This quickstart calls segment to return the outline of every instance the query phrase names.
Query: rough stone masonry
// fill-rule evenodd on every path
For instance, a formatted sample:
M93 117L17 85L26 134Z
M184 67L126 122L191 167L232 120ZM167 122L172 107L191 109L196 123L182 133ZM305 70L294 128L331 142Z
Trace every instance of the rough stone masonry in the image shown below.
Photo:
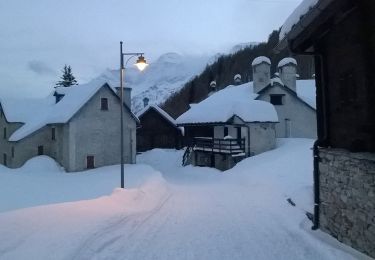
M320 174L320 221L321 229L329 233L340 241L353 247L375 258L375 154L371 153L352 153L342 149L333 149L321 148L319 152L320 160L319 166Z

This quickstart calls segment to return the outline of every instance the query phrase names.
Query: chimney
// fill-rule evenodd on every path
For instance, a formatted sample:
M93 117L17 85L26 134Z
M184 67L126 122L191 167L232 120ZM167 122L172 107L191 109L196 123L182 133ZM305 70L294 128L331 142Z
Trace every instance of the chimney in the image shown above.
M58 103L65 95L64 91L63 91L62 87L55 87L55 91L53 95L54 97L55 95L55 103Z
M278 69L280 76L280 78L284 84L286 86L290 89L296 92L297 69L297 61L293 58L288 57L290 58L285 58L280 61L278 65Z
M131 109L131 93L132 89L130 88L125 87L124 89L123 87L124 92L123 90L123 98L124 104L128 106L129 109ZM120 87L116 87L117 93L120 98L121 98L121 89Z
M240 85L242 82L241 75L240 74L236 74L234 77L234 84L236 85Z
M252 63L253 77L253 87L254 93L257 93L270 84L270 71L271 63L270 59L264 56L260 56L260 57L255 58Z
M149 102L149 98L146 97L144 98L143 99L144 108L148 106Z
M215 93L216 91L216 81L211 81L209 85L210 89L209 94L208 92L208 96L209 96Z

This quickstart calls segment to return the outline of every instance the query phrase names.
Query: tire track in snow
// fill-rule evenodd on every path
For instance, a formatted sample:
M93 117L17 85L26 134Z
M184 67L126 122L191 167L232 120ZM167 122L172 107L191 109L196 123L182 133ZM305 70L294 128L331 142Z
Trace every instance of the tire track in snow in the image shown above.
M170 198L171 198L172 194L169 194L155 208L147 212L147 213L143 218L142 215L146 213L127 214L124 216L114 218L116 219L110 224L105 227L98 230L85 241L76 251L73 256L67 258L67 259L80 260L98 258L98 256L108 248L114 244L119 241L129 240L128 238L132 236L133 234L159 211L160 211ZM141 221L136 221L141 217Z

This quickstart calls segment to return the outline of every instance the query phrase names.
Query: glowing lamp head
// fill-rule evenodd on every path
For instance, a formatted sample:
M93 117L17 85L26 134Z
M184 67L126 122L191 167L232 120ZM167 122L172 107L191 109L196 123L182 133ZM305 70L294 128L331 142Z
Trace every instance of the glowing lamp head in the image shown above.
M142 56L143 55L139 56L137 61L134 65L141 71L143 71L148 65L144 57Z

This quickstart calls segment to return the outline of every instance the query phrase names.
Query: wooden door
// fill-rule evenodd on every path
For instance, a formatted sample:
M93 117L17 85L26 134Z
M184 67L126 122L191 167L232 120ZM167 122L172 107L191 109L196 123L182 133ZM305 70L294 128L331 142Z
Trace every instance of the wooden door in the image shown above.
M86 162L87 164L87 169L93 169L95 167L95 163L94 156L87 156Z

